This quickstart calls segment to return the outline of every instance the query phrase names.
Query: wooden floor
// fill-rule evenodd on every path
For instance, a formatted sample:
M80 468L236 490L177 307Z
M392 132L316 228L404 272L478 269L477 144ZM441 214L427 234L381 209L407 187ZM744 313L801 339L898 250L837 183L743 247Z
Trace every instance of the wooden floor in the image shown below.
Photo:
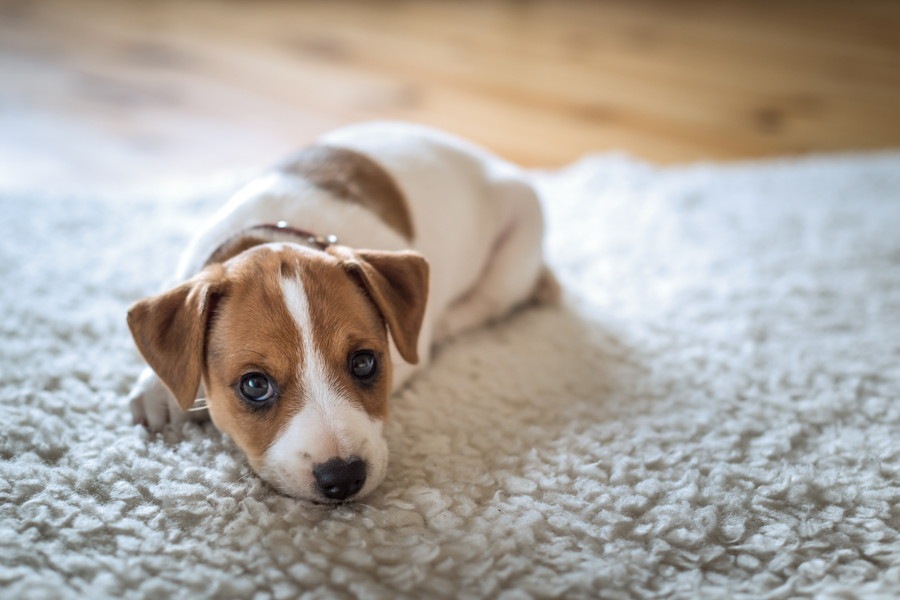
M900 3L894 0L798 1L599 0L595 1L336 1L330 2L174 0L119 2L92 0L0 0L0 182L28 183L145 182L270 163L323 130L352 121L374 118L410 119L439 126L475 140L527 166L559 166L589 152L624 151L659 163L732 159L813 152L900 147Z

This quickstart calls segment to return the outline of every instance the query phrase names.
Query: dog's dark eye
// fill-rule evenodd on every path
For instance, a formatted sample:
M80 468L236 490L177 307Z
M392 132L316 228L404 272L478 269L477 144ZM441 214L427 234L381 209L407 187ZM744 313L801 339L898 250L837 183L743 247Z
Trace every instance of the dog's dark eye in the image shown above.
M241 397L251 403L259 403L264 402L272 398L275 394L275 387L265 374L257 372L253 372L244 375L241 379L238 387Z
M377 373L377 360L374 352L370 350L361 350L351 354L349 361L349 368L352 375L357 379L365 381L371 379Z

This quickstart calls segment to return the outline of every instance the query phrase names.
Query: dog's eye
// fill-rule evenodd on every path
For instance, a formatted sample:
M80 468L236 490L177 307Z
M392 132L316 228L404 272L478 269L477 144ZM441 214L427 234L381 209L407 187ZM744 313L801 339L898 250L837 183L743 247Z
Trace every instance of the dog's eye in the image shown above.
M351 373L356 379L363 380L371 379L377 373L377 360L374 352L370 350L362 350L350 354L349 367Z
M264 402L272 398L275 394L275 387L265 374L257 372L253 372L244 375L241 379L239 385L239 391L242 398L252 403L257 403Z

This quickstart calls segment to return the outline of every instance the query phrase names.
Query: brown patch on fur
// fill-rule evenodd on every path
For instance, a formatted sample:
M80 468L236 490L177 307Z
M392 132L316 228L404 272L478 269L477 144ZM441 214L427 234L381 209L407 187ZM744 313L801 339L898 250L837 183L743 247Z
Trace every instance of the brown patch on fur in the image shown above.
M289 174L302 176L314 185L331 193L341 200L356 203L371 211L389 226L410 241L414 238L414 230L405 197L391 175L377 163L363 154L348 149L324 145L305 148L282 165L279 170Z
M205 269L189 280L162 294L142 300L134 304L128 312L127 321L136 345L146 361L176 398L182 409L188 409L194 402L202 377L206 329L217 298L224 290L224 270L220 265Z
M362 406L371 417L382 419L386 418L392 381L392 369L387 334L384 323L378 311L335 259L322 254L321 260L312 260L304 264L302 278L309 304L313 340L331 379L348 398ZM350 355L359 350L370 350L375 353L379 372L371 381L360 382L351 375L349 365Z
M285 302L281 286L281 273L293 268L285 262L283 254L264 249L238 259L228 265L229 292L220 302L209 332L207 357L206 384L210 414L217 427L230 435L248 456L252 464L256 464L292 416L301 410L304 402L298 379L298 373L304 363L300 336ZM270 407L253 409L239 398L238 389L241 377L252 372L263 372L274 382L280 398Z
M343 268L358 281L378 308L387 324L398 351L409 364L418 364L418 340L426 308L429 289L429 265L422 255L409 251L391 252L363 250L357 252L342 246L332 246L325 251L342 259Z

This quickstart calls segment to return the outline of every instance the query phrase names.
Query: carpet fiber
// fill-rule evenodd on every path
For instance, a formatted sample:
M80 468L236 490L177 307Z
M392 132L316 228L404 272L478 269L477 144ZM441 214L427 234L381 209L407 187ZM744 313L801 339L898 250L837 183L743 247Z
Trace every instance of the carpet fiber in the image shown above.
M122 597L179 598L485 597L722 598L890 598L900 588L900 153L662 169L614 156L594 157L540 179L549 222L548 255L566 291L559 309L530 309L441 347L433 365L394 398L387 436L392 453L388 479L366 502L331 509L279 496L251 472L236 448L212 427L187 424L154 436L131 424L124 396L142 366L124 325L125 307L165 281L189 232L220 203L229 185L111 194L7 193L0 198L0 377L0 595L6 598Z

